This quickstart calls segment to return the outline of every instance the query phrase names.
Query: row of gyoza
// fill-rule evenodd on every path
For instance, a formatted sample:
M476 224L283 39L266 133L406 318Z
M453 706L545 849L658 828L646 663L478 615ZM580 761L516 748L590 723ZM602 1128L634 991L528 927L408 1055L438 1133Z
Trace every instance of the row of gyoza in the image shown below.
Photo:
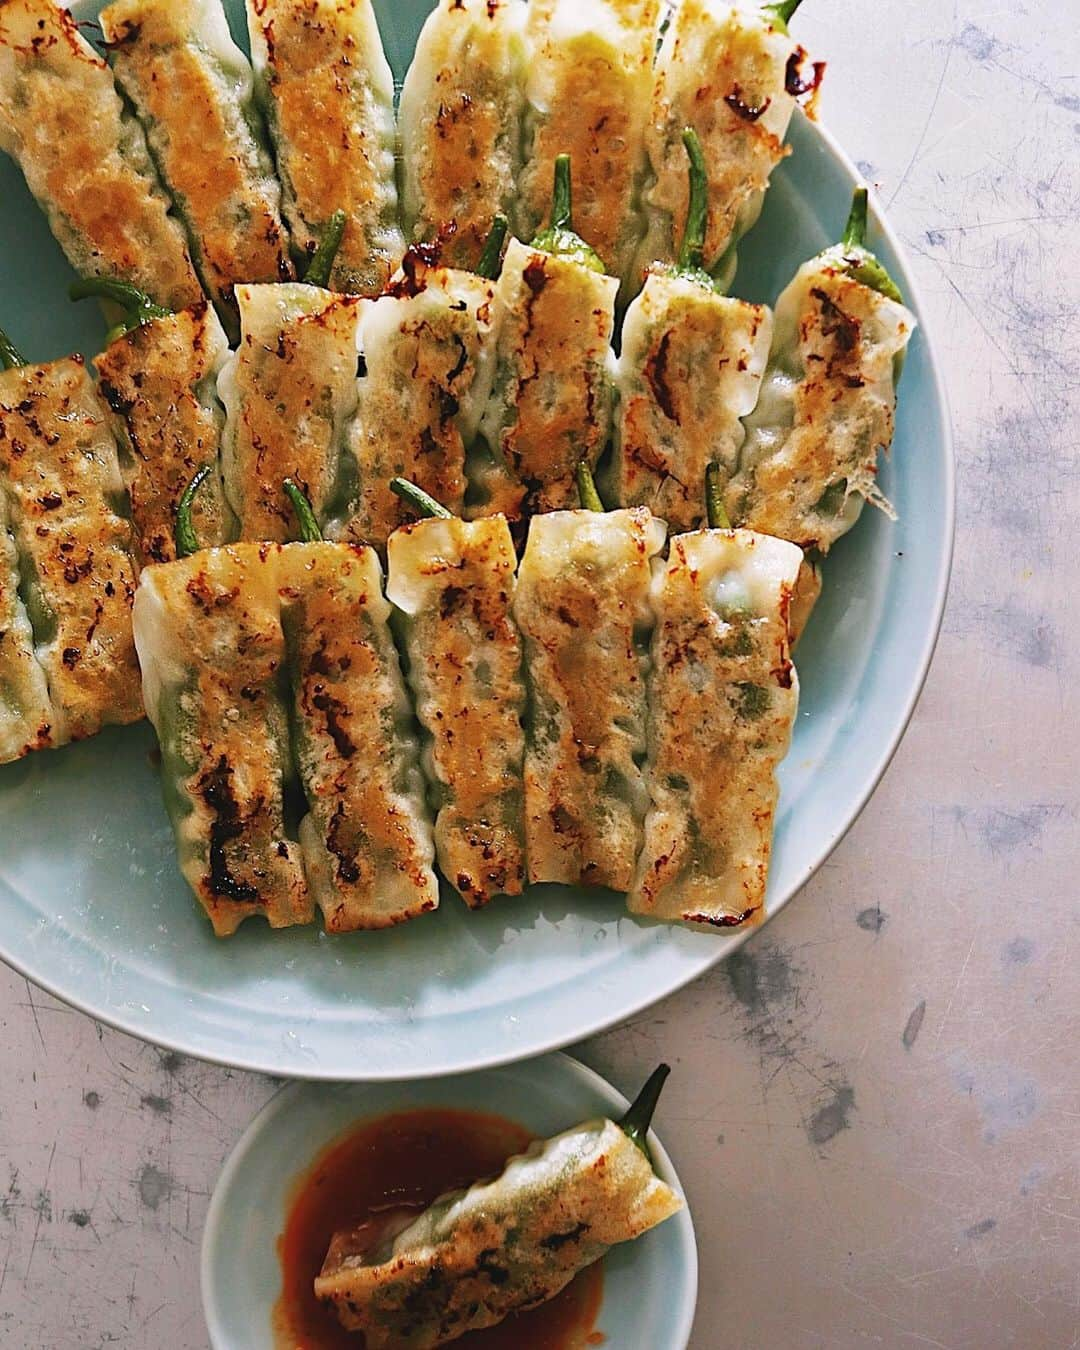
M377 549L348 543L233 543L174 560L170 516L193 459L210 454L221 423L205 392L213 314L205 305L137 328L99 356L101 395L77 357L0 374L0 505L5 553L0 578L0 759L139 718L144 703L160 734L167 793L185 873L222 934L255 912L278 924L309 921L318 902L332 930L380 926L429 911L438 901L418 742L392 635ZM763 898L776 789L773 770L786 749L797 693L788 655L788 608L803 555L795 545L745 531L700 531L675 538L662 562L665 525L643 508L610 512L562 511L533 517L519 573L506 517L422 521L390 534L388 594L400 619L434 813L434 839L442 871L471 905L542 879L626 889L639 912L731 924L753 915ZM196 498L196 528L210 544L229 515L224 492ZM269 505L276 494L255 469L261 448L275 465L281 437L249 445L248 478ZM248 366L243 343L225 373L234 390L259 374L275 342ZM286 805L299 798L308 808L298 828ZM309 287L315 308L342 301Z
M547 216L554 159L569 152L576 163L579 229L631 295L640 287L644 265L674 257L688 208L681 131L694 125L710 165L711 216L705 251L707 268L734 272L733 244L755 218L796 102L816 85L785 25L799 0L765 4L683 0L657 48L665 0L441 0L424 26L402 93L399 128L394 121L393 82L370 0L246 0L247 24L254 69L233 41L219 0L115 0L100 14L111 69L56 0L6 0L0 10L0 145L17 159L77 272L128 279L163 305L186 308L205 290L235 339L234 283L288 280L315 248L333 212L344 210L348 225L330 284L338 291L377 296L398 266L407 241L432 239L453 222L446 261L472 267L496 212L506 214L519 238L531 239ZM398 200L395 153L401 153L403 192Z

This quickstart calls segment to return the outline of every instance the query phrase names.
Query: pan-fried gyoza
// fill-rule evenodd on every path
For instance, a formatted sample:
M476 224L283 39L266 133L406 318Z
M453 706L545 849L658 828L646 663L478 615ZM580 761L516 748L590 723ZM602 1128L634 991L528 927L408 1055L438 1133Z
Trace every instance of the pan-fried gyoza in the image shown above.
M231 935L248 916L262 914L274 928L311 922L313 906L292 821L287 820L287 785L295 770L289 732L284 631L281 626L275 548L269 545L234 545L144 569L135 601L134 618L146 709L160 739L165 802L176 834L181 870L206 911L218 936Z
M465 504L467 447L473 441L489 383L493 285L474 273L427 264L422 245L406 254L404 272L396 277L389 292L364 308L359 339L363 350L363 377L359 380L357 413L347 437L350 464L354 467L357 485L345 528L347 537L384 548L392 531L411 517L406 505L390 491L390 481L398 475L413 482L457 513Z
M286 281L294 275L280 212L280 190L254 105L253 77L250 65L231 37L219 0L114 0L99 16L117 79L139 114L156 162L190 235L195 266L235 338L236 322L231 290L235 283Z
M476 263L494 216L514 217L517 185L521 170L526 54L524 34L528 8L521 0L439 0L424 25L402 90L399 115L403 161L403 213L409 238L417 242L442 238L444 263L468 269Z
M342 456L346 430L356 410L359 300L304 284L237 286L242 328L241 344L222 370L218 388L228 415L223 440L223 469L226 495L238 522L240 539L286 541L293 535L290 505L281 490L282 480L291 476L309 497L322 527L344 491Z
M0 147L16 160L63 250L78 273L115 276L130 281L162 303L182 308L202 297L180 224L174 219L152 163L141 127L125 110L107 64L84 39L70 13L52 0L5 0L0 6Z
M174 522L182 493L202 464L214 466L194 505L194 521L200 538L207 547L227 542L233 535L234 521L225 500L218 467L223 413L216 399L216 381L228 354L227 338L212 308L205 301L173 315L161 315L119 334L95 360L101 396L110 409L121 452L121 469L128 492L139 565L174 559Z
M640 847L647 794L639 763L645 751L647 646L651 620L649 597L651 559L664 547L665 526L641 508L629 511L577 510L533 517L515 594L514 612L524 640L530 702L526 729L525 804L529 877L531 882L581 883L628 891Z
M650 797L644 841L628 903L632 913L671 922L695 922L726 928L749 922L763 911L778 790L776 768L787 753L798 705L798 680L790 659L789 608L802 561L801 550L786 542L746 531L711 528L673 537L667 562L657 567L652 595L656 617L650 678L647 780Z
M618 281L605 273L600 257L572 230L571 163L565 156L556 161L551 224L528 246L511 239L494 295L495 361L492 392L480 429L495 458L481 488L486 507L512 518L571 507L576 499L576 468L582 461L595 468L610 434L612 357L611 346Z
M778 301L772 346L757 408L745 419L746 437L726 497L728 514L734 523L796 543L807 552L793 607L793 632L800 635L822 588L818 562L857 521L867 500L891 516L894 511L877 484L878 457L890 448L894 434L897 383L916 322L886 270L866 247L867 191L857 190L843 242L804 264Z
M389 540L388 597L399 612L416 712L426 734L425 765L434 803L436 855L442 872L470 907L478 908L498 894L518 895L525 881L525 839L523 805L524 742L521 721L525 701L521 642L511 612L516 566L513 543L505 517L497 516L470 522L442 513L396 531Z
M4 700L16 709L16 727L10 732L5 757L14 758L30 749L60 745L95 734L106 725L136 722L142 717L138 668L132 635L131 606L136 580L130 523L118 512L124 495L116 447L105 410L81 359L71 358L43 365L20 364L14 349L4 342L6 370L0 376L0 495L4 496L6 580L2 583L4 608L12 619L12 655L3 657L12 691ZM31 644L48 692L47 716L41 702L42 683L25 659Z
M677 243L684 233L689 201L682 138L685 127L692 127L700 138L708 166L710 211L703 252L705 269L719 277L726 290L736 270L735 245L759 217L771 173L788 152L783 141L798 98L815 90L823 67L815 66L812 79L802 76L804 52L791 37L786 24L802 0L780 0L775 4L733 3L729 0L682 0L674 10L656 57L651 117L646 139L653 182L647 196L650 217L642 264L675 260Z
M370 0L247 0L248 25L259 98L267 120L283 194L283 208L294 248L302 255L313 254L335 210L344 210L348 221L330 281L333 290L362 295L379 295L398 264L405 246L397 219L393 82Z
M674 531L695 529L704 520L706 471L710 463L722 464L728 477L734 470L745 433L740 418L755 409L767 360L773 321L768 308L724 296L702 264L708 205L707 169L698 136L690 127L683 133L690 163L691 205L677 263L651 267L643 289L625 314L617 378L619 400L614 449L608 480L610 495L620 506L646 506Z
M661 7L660 0L531 0L528 9L528 151L522 176L517 225L522 239L537 233L547 214L552 173L557 156L569 153L575 167L576 229L603 259L611 274L639 286L633 271L643 232L638 200L646 169L645 134L652 81L652 67Z
M381 569L374 549L318 542L286 546L279 555L277 580L289 653L288 665L297 763L309 810L299 829L309 881L329 932L390 927L438 907L438 885L432 869L433 847L409 702L389 626L390 607L383 594Z
M363 1333L368 1350L431 1350L471 1332L495 1325L514 1312L547 1301L615 1245L634 1240L680 1211L684 1203L678 1193L655 1174L647 1144L648 1125L668 1070L661 1065L622 1120L595 1119L547 1140L538 1140L524 1153L510 1159L498 1177L443 1196L405 1226L392 1229L374 1251L357 1250L351 1231L335 1235L315 1287L317 1297L331 1307L345 1328Z

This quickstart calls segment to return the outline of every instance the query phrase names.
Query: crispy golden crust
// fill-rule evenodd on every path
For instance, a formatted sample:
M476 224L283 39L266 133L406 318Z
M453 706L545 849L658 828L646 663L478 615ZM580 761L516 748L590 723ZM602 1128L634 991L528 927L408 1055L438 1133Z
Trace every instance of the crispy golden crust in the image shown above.
M286 834L285 783L291 772L287 716L282 696L285 650L276 585L277 548L249 544L205 551L181 561L144 570L134 613L147 693L147 707L161 740L167 799L177 832L181 867L221 938L230 935L249 917L263 914L274 928L311 922L314 907L303 874L300 846Z
M243 539L286 541L297 536L291 507L281 488L284 479L291 476L305 492L322 524L337 487L344 425L355 409L358 300L298 285L290 287L237 287L243 330L240 346L220 385L229 415L225 446L225 487Z
M730 516L745 527L825 552L852 526L865 499L892 515L892 508L876 486L878 455L892 444L896 406L895 361L903 354L915 325L909 311L832 266L808 263L779 302L774 349L775 369L769 372L759 411L749 420L742 467L726 491ZM782 395L788 402L779 432L769 424L776 416L772 400Z
M487 440L504 460L516 486L493 506L511 517L571 508L577 505L576 470L582 460L595 467L607 443L610 428L611 396L608 367L617 283L574 262L511 241L497 288L495 311L496 341L495 394L483 424Z
M796 101L786 90L787 63L797 48L795 42L760 13L744 7L718 5L712 0L683 0L675 13L657 61L650 123L646 139L655 182L647 197L659 217L649 259L671 260L684 233L689 193L686 152L682 142L683 128L691 125L699 134L708 168L710 209L705 250L706 266L715 266L736 232L739 216L765 187L775 166L790 152L782 142Z
M80 359L74 358L46 365L15 369L0 377L0 481L6 491L12 531L23 567L30 573L38 657L45 670L54 712L54 738L75 739L91 735L107 724L133 722L143 717L139 677L131 626L131 607L136 580L130 524L116 513L122 489L116 450L104 410Z
M141 130L124 114L107 65L83 39L69 13L49 0L6 0L0 8L0 144L19 162L32 192L49 214L52 229L77 271L128 279L162 303L176 308L196 302L202 294L178 223L168 215L167 203L156 182Z
M13 538L10 534L5 493L0 484L0 763L10 762L32 751L52 745L52 712L44 673L35 658L32 630L18 589L19 581L18 559Z
M599 1120L530 1146L527 1152L509 1160L500 1176L439 1198L393 1241L392 1250L377 1252L368 1264L362 1255L349 1254L349 1234L337 1235L315 1285L315 1294L333 1308L345 1328L363 1332L368 1350L429 1350L554 1297L578 1271L602 1257L611 1246L635 1239L679 1211L684 1203L674 1190L656 1177L646 1155L610 1120Z
M201 465L218 462L222 416L213 401L212 384L227 351L225 337L209 305L205 303L138 328L113 342L96 360L101 394L114 415L121 445L128 451L120 466L129 492L139 564L171 561L175 556L174 530L176 510L183 491ZM230 536L231 516L225 503L219 475L215 472L199 491L192 514L198 540L203 547L219 546Z
M799 551L787 543L744 532L701 531L672 538L668 563L658 574L654 595L657 614L649 695L649 786L651 801L635 882L628 901L631 912L660 920L706 923L723 929L756 920L764 905L778 787L774 771L787 752L798 701L798 682L791 663L788 612L800 560Z
M442 269L431 269L415 284L403 282L400 291L382 297L364 312L361 335L366 371L359 388L357 417L349 432L349 449L355 459L360 488L346 530L351 540L376 545L382 552L393 529L415 518L415 513L390 490L390 480L399 475L417 484L454 513L462 511L465 495L465 449L458 415L476 380L482 328L489 323L492 289L485 281Z
M389 607L382 594L379 564L372 550L337 544L292 545L281 551L278 581L288 633L299 768L311 813L300 827L308 874L329 932L385 928L429 912L439 905L430 832L423 810L417 748L406 728L410 716L398 660L388 629Z
M533 518L519 576L513 611L523 637L531 701L525 767L525 805L529 879L629 889L640 844L646 794L639 763L645 744L646 690L643 645L649 622L650 559L663 544L663 527L641 509L603 514L563 512Z
M603 26L590 31L576 12L581 0L550 0L547 4L530 3L529 35L531 40L529 86L536 127L521 183L521 236L530 239L549 216L555 156L570 153L572 161L575 230L596 250L613 276L623 277L630 271L642 234L636 205L646 162L644 139L652 78L652 66L660 8L659 0L598 0L592 7Z
M521 121L524 109L524 46L522 34L525 6L518 0L441 0L422 30L402 93L400 117L404 156L404 204L413 239L445 238L443 259L449 266L475 267L496 213L511 215L515 184L520 171ZM453 221L456 229L446 238L444 227Z
M229 300L234 282L287 281L294 275L280 214L280 191L237 102L235 73L224 69L200 42L204 5L188 0L116 0L99 17L112 51L115 71L139 108L163 176L170 187L199 247L198 262L204 281L218 300Z
M624 325L619 369L620 405L611 487L614 499L622 506L643 505L668 522L671 530L691 530L702 524L705 513L705 475L709 462L718 462L726 478L734 469L744 434L740 418L753 410L768 355L772 324L767 308L724 297L691 281L652 275L628 312Z
M335 290L371 296L381 293L398 263L404 246L397 226L394 174L392 87L370 0L247 0L252 43L260 53L271 106L269 112L294 246L305 252L313 251L329 218L339 209L346 212L349 221L330 282Z
M505 518L495 517L469 523L458 520L427 520L399 530L390 538L388 597L406 614L409 673L419 718L430 739L427 757L430 777L441 802L434 826L440 869L470 907L480 908L498 894L519 895L526 875L522 780L524 737L520 721L524 703L521 642L510 612L516 566L514 546Z

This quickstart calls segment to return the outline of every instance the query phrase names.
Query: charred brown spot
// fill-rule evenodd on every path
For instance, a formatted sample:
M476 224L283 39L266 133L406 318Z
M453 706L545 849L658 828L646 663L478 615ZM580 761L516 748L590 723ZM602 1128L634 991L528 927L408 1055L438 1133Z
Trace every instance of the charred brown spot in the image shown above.
M401 299L413 298L422 293L427 284L426 277L428 271L438 266L443 246L442 238L431 241L415 243L408 248L401 262L402 277L389 285L385 291L388 295Z
M588 1232L589 1226L586 1222L580 1222L573 1228L562 1233L554 1233L540 1240L540 1246L547 1250L558 1251L569 1244L577 1242Z
M73 670L80 659L81 653L79 649L74 647L68 647L63 650L62 660L65 667L70 670Z
M459 610L467 598L467 592L463 587L453 586L447 586L441 594L439 604L440 618L448 619Z
M327 833L327 848L337 860L337 873L339 880L346 884L355 884L360 881L361 874L357 859L357 849L346 842L345 837L348 828L343 801L339 802L330 823Z
M732 91L724 97L725 104L742 120L751 124L756 123L768 109L772 101L770 97L766 97L765 101L759 105L748 104L744 101L740 87L736 84Z
M809 74L804 73L809 54L800 46L792 53L787 63L785 75L785 90L792 98L801 99L806 95L815 96L821 87L827 65L824 61L812 62Z
M819 288L812 288L811 294L820 304L822 319L822 330L825 336L834 339L838 351L844 355L849 355L855 351L858 345L861 328L859 320L845 313L825 291Z
M44 510L49 511L55 510L61 506L63 502L63 498L61 494L57 492L47 492L38 499L40 505Z
M546 263L542 257L534 256L523 270L523 280L534 297L538 296L546 287L548 280Z
M327 731L333 741L338 754L345 759L350 759L356 752L356 746L345 727L344 720L349 713L346 705L334 697L323 687L313 693L311 703L324 717Z
M683 916L686 922L703 924L718 928L731 928L741 926L757 913L756 907L752 907L738 914L711 915L701 914L690 914Z
M679 419L675 405L673 391L669 382L669 370L670 348L672 335L669 331L664 334L655 353L649 357L644 372L655 399L666 417L678 425Z
M213 895L242 903L256 902L260 898L255 887L234 877L231 873L226 855L227 845L244 834L244 824L232 785L232 770L226 756L222 755L213 767L203 774L196 787L196 791L214 816L210 831L209 864L208 885Z

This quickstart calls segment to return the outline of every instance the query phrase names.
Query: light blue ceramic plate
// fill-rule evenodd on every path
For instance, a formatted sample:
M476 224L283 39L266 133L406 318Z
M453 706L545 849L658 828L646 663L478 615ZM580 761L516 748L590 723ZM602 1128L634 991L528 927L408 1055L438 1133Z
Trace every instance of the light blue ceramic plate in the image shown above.
M130 1032L190 1054L287 1076L369 1080L436 1075L521 1059L590 1035L682 986L734 949L741 938L674 930L630 920L617 897L547 888L472 915L449 893L439 913L389 933L327 938L314 928L275 934L253 922L227 943L218 943L180 877L150 755L154 736L146 724L0 769L0 954L21 972L67 1001ZM953 528L953 465L944 395L925 328L919 328L904 373L894 453L882 473L883 489L900 510L898 525L870 509L828 562L825 595L797 657L804 697L791 753L784 767L768 912L774 915L819 867L855 819L884 771L911 715L932 655L946 593ZM752 300L773 300L802 261L836 238L846 217L856 172L826 133L799 116L791 133L794 154L778 169L761 223L744 246L737 290ZM14 167L0 161L0 321L35 360L99 348L102 329L87 305L75 309L64 297L70 273ZM376 5L399 76L427 4L384 0ZM895 237L877 220L871 240L918 312L915 288Z
M565 1055L552 1055L532 1062L473 1075L433 1079L422 1084L294 1085L281 1091L255 1118L227 1160L212 1197L203 1237L201 1272L203 1303L213 1350L269 1350L271 1313L282 1289L276 1239L283 1229L292 1185L324 1147L359 1121L399 1110L431 1108L478 1110L517 1121L539 1137L548 1137L597 1116L620 1117L628 1102L593 1071ZM697 1256L691 1216L686 1209L637 1241L614 1249L605 1260L603 1301L597 1325L609 1350L684 1350L690 1336L697 1294ZM649 1138L658 1175L681 1191L670 1160L654 1134Z

